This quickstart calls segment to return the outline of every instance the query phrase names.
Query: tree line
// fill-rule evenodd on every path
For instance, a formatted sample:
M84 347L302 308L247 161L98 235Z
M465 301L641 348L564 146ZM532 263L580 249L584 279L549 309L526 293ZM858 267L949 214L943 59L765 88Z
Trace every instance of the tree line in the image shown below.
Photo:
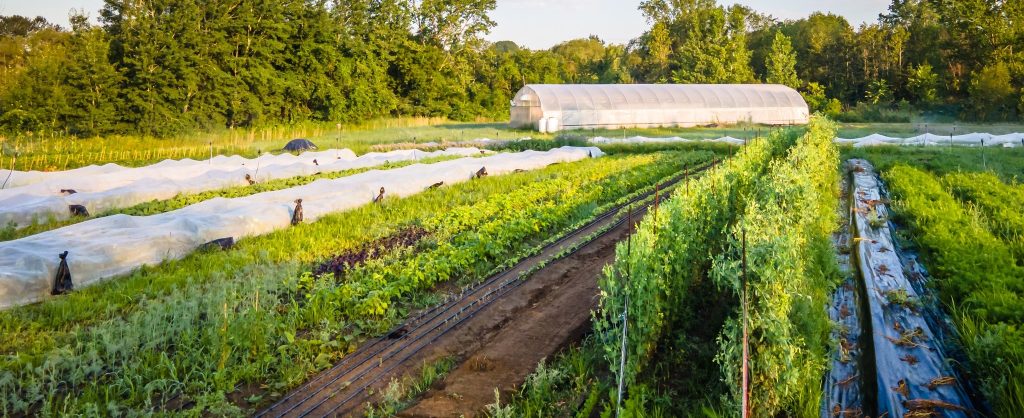
M711 0L644 0L639 7L650 28L626 45L607 44L596 37L566 41L547 50L528 50L508 41L489 43L482 38L495 24L489 16L497 0L106 0L96 25L83 13L74 13L67 29L38 18L0 15L0 129L13 133L51 133L86 136L122 133L164 136L196 130L273 125L311 120L345 122L388 116L441 116L458 120L507 117L510 97L525 83L782 83L801 90L812 109L851 119L884 120L909 109L971 120L1017 120L1024 111L1024 3L995 0L895 0L877 22L855 27L842 17L819 12L799 20L780 20L740 5L724 7Z

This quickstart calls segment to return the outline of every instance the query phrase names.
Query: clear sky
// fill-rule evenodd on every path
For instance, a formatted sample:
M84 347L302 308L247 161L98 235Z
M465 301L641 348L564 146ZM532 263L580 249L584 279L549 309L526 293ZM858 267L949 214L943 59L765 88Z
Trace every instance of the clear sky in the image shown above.
M548 48L564 40L596 35L609 42L623 44L643 32L647 24L637 9L640 0L498 0L498 8L491 14L497 25L486 38L493 41L512 40L521 45L536 49ZM875 22L879 14L887 10L890 0L721 0L724 4L739 3L782 19L803 17L814 11L827 11L845 16L855 27L863 22ZM0 14L40 15L63 26L68 26L68 12L73 8L86 10L94 19L103 4L103 0L0 0Z

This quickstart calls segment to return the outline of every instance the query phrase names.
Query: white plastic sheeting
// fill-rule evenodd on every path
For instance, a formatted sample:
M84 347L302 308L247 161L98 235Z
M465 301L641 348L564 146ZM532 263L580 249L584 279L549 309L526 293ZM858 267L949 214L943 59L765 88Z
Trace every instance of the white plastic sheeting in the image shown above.
M588 139L591 144L636 144L659 143L677 143L700 142L719 142L734 145L745 145L746 141L729 136L712 139L700 139L694 140L678 137L663 137L657 138L638 136L632 136L634 137L622 138L596 137Z
M529 84L518 91L512 101L510 126L518 128L539 129L541 120L546 121L545 127L548 133L563 129L679 126L691 126L747 122L773 125L806 124L809 117L808 107L800 93L786 86L769 84L547 84Z
M875 133L871 135L859 138L837 138L836 143L851 145L855 147L865 147L887 145L918 146L948 146L952 145L967 146L1017 147L1024 146L1024 133L1014 133L999 135L995 135L987 133L974 133L959 135L939 135L928 133L907 138L892 137Z
M76 287L87 286L112 277L128 273L144 265L156 265L165 260L182 258L205 243L227 237L240 238L254 236L289 227L296 199L303 199L304 220L312 221L328 214L348 210L371 202L383 186L387 197L413 195L440 181L449 184L469 181L482 166L492 175L541 168L555 163L576 161L603 155L599 149L591 147L565 147L544 152L529 151L476 158L465 158L431 164L417 164L389 170L376 170L336 179L322 179L303 186L232 199L216 198L163 214L141 217L118 215L99 218L8 242L0 242L0 309L47 298L59 263L58 254L66 250L70 253L67 259Z
M69 170L44 172L45 171L23 171L4 169L0 171L0 183L7 179L5 189L13 188L46 181L56 181L108 174L121 171L129 171L156 168L179 168L194 167L203 169L199 166L212 167L225 166L232 167L250 164L257 165L261 161L283 163L303 160L310 161L315 158L354 158L355 154L350 149L308 152L297 155L288 153L278 154L264 153L255 159L248 159L237 155L227 156L216 156L212 159L202 160L185 159L177 160L167 159L151 165L142 167L127 167L112 163L101 165L92 165Z
M304 153L300 155L284 154L277 155L267 154L254 159L246 159L238 156L218 157L206 161L186 160L167 160L147 167L129 168L110 164L60 172L45 173L33 172L16 172L11 177L25 185L0 190L0 226L5 226L12 222L20 227L53 219L61 220L70 217L69 205L83 205L92 215L111 209L128 207L149 201L169 199L179 194L194 193L247 184L246 174L257 181L285 178L322 172L334 172L376 166L389 162L408 161L441 156L468 156L481 154L477 148L454 148L449 150L430 152L406 150L366 154L358 157L348 149ZM74 189L76 194L61 193L62 189Z
M907 138L889 137L878 133L859 138L836 138L835 143L857 147L863 147L887 145L916 146L947 146L951 144L961 146L978 146L1011 148L1024 146L1024 133L1016 133L1000 135L995 135L984 133L975 133L953 136L943 136L932 134L925 134ZM633 136L634 137L622 138L595 137L588 140L594 144L632 144L655 143L669 143L699 141L722 142L737 145L744 145L744 140L727 136L722 138L715 139L693 140L677 137L653 137Z

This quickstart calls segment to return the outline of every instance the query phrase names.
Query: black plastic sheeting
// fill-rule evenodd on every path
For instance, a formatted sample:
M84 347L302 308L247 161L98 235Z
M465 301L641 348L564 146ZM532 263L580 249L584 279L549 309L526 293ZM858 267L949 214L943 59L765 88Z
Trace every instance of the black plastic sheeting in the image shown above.
M934 412L932 416L955 417L974 416L974 408L969 397L947 362L947 356L932 326L922 313L923 307L919 294L905 274L892 237L886 204L882 198L881 185L870 164L863 160L851 160L857 168L852 172L854 234L854 254L863 279L868 308L877 387L877 416L902 417L911 412Z
M863 394L867 392L864 383L865 376L862 363L865 359L862 352L863 336L861 322L862 299L859 292L858 280L853 276L850 253L851 239L849 208L849 200L844 193L839 210L845 227L833 235L832 239L840 269L847 277L839 288L833 294L829 309L830 320L835 324L830 336L836 348L830 360L829 372L826 376L822 403L821 418L861 417L865 414ZM848 189L848 179L844 178L842 186L843 191Z
M284 146L283 150L292 152L299 151L314 150L318 149L316 145L309 140L299 138L301 139L294 139L290 141Z

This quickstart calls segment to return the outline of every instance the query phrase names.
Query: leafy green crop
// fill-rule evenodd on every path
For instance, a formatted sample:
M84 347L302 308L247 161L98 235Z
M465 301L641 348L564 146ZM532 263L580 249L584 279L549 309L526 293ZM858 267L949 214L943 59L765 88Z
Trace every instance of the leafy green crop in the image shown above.
M481 179L324 217L315 222L240 241L232 251L201 252L45 302L0 313L0 410L2 414L23 413L96 415L145 414L156 412L178 394L195 403L192 413L244 415L227 397L238 383L260 383L273 393L284 391L351 351L359 342L388 328L429 295L432 284L450 280L473 283L517 254L574 224L594 216L598 208L678 171L683 163L695 164L711 159L708 151L599 158L527 172ZM308 274L314 264L410 225L422 225L430 234L413 247L399 249L351 270L336 282L330 274L315 279Z
M754 416L797 415L806 416L817 412L820 404L821 377L826 369L830 324L825 310L830 294L840 279L829 236L838 225L836 210L839 204L838 152L833 143L836 127L831 123L816 119L785 159L778 160L754 188L739 222L732 225L728 249L716 257L711 277L722 286L729 289L739 301L747 292L750 378L750 411ZM732 398L737 407L742 394L740 381L742 358L742 316L738 307L721 334L718 361L722 368L722 375L732 390ZM746 277L742 268L744 237L746 249Z
M897 165L883 174L894 197L893 209L907 223L914 242L921 247L923 257L940 291L941 299L953 315L969 360L971 379L977 382L998 416L1011 416L1024 409L1024 356L1024 331L1020 328L1024 313L1024 269L1018 266L1013 247L997 237L987 228L994 224L996 233L1005 237L1015 227L1018 216L1012 212L1014 193L1001 189L1008 186L990 182L994 176L977 174L951 175L947 179L956 194L975 202L988 217L988 221L959 203L934 175L905 165Z

